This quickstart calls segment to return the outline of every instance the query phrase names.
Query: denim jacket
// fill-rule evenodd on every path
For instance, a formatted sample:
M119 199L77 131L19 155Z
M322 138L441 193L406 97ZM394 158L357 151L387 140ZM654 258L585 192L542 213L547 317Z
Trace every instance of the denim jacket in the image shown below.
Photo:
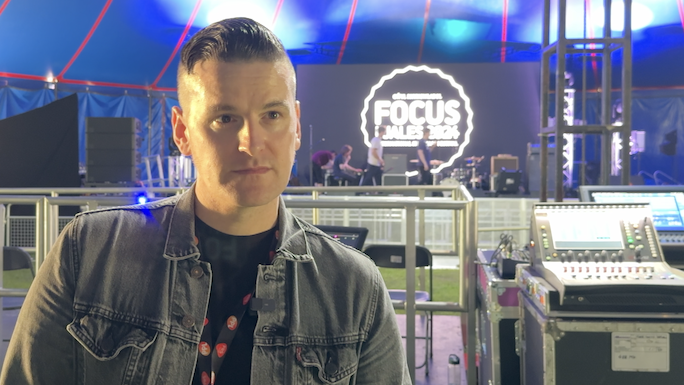
M194 188L181 195L143 205L99 210L79 214L63 231L48 255L29 291L17 321L0 377L0 384L111 385L189 385L192 381L204 319L207 311L212 275L211 265L200 260L194 234ZM276 305L258 311L258 320L254 335L251 384L410 384L406 358L389 296L377 268L365 255L334 240L290 213L281 199L279 213L280 236L273 264L259 267L255 296Z

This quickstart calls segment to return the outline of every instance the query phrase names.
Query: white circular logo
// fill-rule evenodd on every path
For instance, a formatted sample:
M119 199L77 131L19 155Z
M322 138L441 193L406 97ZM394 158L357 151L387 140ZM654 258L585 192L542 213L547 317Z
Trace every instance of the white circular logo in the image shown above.
M437 147L448 147L455 148L455 152L449 160L432 171L436 173L449 166L462 155L465 148L469 143L472 130L473 112L470 105L470 100L463 88L452 76L444 74L441 70L423 66L408 66L402 69L396 69L389 74L382 77L378 83L372 87L369 94L364 101L364 107L361 113L361 128L365 144L370 147L370 139L375 136L379 127L383 125L387 127L382 143L383 147L416 147L423 134L423 130L429 129L428 146L436 143Z

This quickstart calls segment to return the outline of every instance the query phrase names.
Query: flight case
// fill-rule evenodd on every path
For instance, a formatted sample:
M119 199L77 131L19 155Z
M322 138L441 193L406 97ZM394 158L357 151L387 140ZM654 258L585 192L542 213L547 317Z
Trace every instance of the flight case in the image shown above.
M680 319L667 319L667 313L660 318L626 319L639 314L631 313L622 318L600 319L585 318L589 314L578 314L577 318L571 316L547 317L525 293L520 291L520 321L516 328L518 335L522 372L522 380L525 385L651 385L684 385L684 322Z
M479 306L477 308L478 330L478 341L480 349L479 372L479 384L486 385L520 385L520 361L515 349L515 324L519 316L519 301L518 296L519 288L516 283L515 279L501 279L496 266L489 266L494 250L478 250L478 280L477 289Z

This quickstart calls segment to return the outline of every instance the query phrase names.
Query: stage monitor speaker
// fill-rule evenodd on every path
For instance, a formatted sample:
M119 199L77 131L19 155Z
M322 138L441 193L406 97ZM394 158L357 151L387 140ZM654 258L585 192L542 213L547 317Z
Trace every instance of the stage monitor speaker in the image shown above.
M493 185L491 189L495 191L498 194L518 194L520 185L522 173L518 170L500 170L494 177Z
M140 170L138 166L142 160L139 150L142 142L140 135L142 131L140 121L135 118L86 118L86 184L137 184L140 180Z
M401 186L408 185L408 177L404 174L383 174L382 178L382 182L383 186Z

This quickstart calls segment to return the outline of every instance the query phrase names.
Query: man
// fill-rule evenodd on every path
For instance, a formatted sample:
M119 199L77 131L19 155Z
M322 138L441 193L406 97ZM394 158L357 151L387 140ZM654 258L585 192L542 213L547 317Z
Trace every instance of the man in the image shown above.
M333 163L335 156L334 152L325 150L320 150L313 154L311 159L312 165L312 178L313 186L323 186L325 183L325 175L323 170L328 170L332 169Z
M357 175L363 171L348 164L350 160L353 149L350 145L345 144L341 148L339 152L334 159L332 169L334 177L341 181L346 181L347 185L354 186L359 186L359 179Z
M172 109L173 137L183 155L192 155L200 176L191 189L182 195L144 205L100 210L79 215L65 228L40 269L21 310L0 377L1 384L163 384L167 385L344 383L409 384L408 371L392 306L378 270L367 257L323 234L287 211L280 196L286 185L301 136L294 70L280 42L270 30L249 19L237 18L215 23L197 33L182 49L178 75L179 108Z
M363 185L374 185L378 186L382 185L382 170L384 166L383 153L382 139L386 132L386 126L379 126L376 135L371 141L371 145L368 150L367 169L363 178Z
M424 185L432 185L433 183L432 175L430 171L431 167L431 155L430 151L435 146L428 147L426 142L430 135L430 131L427 127L423 131L423 135L418 143L417 150L419 171L421 176L419 184Z

